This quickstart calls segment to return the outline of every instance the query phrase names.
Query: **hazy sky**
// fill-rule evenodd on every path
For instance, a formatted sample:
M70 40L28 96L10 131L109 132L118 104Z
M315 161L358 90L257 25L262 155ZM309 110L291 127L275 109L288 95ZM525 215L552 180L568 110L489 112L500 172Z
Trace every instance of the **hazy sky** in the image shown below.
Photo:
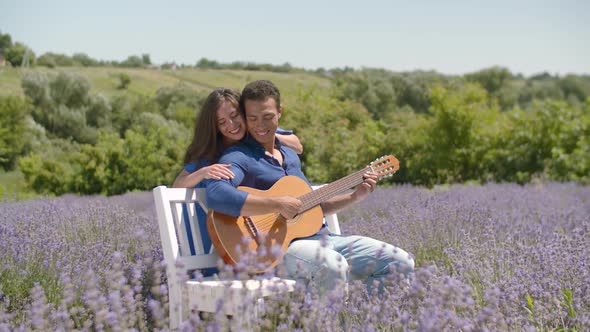
M461 74L496 65L506 67L514 73L529 75L545 71L555 74L578 73L590 74L590 0L522 1L517 0L469 1L438 0L422 1L375 1L367 0L345 1L298 0L292 1L240 1L236 0L148 1L105 0L99 1L64 1L0 0L0 31L29 46L39 55L48 51L67 54L81 52L97 59L124 61L129 55L150 54L153 63L174 61L193 65L203 56L221 62L244 61L278 64L288 62L292 65L309 69L343 67L376 67L399 71L421 69L450 74Z

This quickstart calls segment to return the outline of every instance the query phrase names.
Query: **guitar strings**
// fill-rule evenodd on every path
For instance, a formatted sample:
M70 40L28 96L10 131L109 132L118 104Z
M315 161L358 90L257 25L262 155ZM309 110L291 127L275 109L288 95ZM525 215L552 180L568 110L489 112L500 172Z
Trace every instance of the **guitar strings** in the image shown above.
M305 194L299 197L302 201L304 206L303 212L308 210L324 201L325 197L350 188L361 183L362 183L362 175L366 172L367 168L365 168L333 182L326 186L319 188L318 189ZM265 231L273 226L280 214L275 213L263 217L254 222L253 225L258 231L261 230ZM359 175L361 176L359 180ZM330 188L335 187L337 188Z
M303 208L301 212L304 212L319 204L325 200L325 197L332 195L351 188L363 182L363 178L362 175L372 167L368 166L360 170L333 182L326 186L324 186L301 196L299 198L303 203ZM264 232L268 230L273 226L280 214L274 213L263 217L252 224L258 232L261 228ZM374 167L377 169L383 168L382 164Z
M325 196L338 193L344 190L350 189L356 185L362 183L362 175L366 172L367 168L365 168L333 182L326 186L320 188L307 194L310 198L309 201L305 201L307 209L316 205L317 205L323 201ZM328 191L325 193L323 192Z

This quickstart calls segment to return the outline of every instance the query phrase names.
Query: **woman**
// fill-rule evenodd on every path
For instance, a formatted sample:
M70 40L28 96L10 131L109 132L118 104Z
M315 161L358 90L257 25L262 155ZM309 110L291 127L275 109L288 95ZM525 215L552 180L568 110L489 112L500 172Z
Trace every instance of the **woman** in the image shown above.
M241 140L246 135L246 123L243 115L239 110L240 93L232 89L218 88L208 96L195 123L193 139L186 152L184 162L185 166L183 170L174 181L173 187L191 188L197 186L203 179L228 179L233 177L233 173L229 169L229 165L215 163L225 149ZM297 136L288 131L277 129L277 136L281 143L294 149L298 154L302 153L303 148Z
M202 107L195 124L193 139L186 152L184 160L185 167L177 177L172 186L183 188L204 188L203 179L232 179L234 175L229 169L230 165L216 163L223 151L243 138L247 132L245 119L239 108L240 93L232 89L218 88L209 95ZM211 242L206 226L206 214L199 205L195 204L196 214L205 252L211 252ZM299 154L302 152L303 148L297 136L288 131L277 129L277 137L283 144L292 148ZM205 275L215 274L216 269L208 269L201 272ZM191 236L189 238L189 246L192 250L191 254L195 254ZM187 233L191 235L190 225L187 222ZM183 213L188 219L188 212L183 207Z

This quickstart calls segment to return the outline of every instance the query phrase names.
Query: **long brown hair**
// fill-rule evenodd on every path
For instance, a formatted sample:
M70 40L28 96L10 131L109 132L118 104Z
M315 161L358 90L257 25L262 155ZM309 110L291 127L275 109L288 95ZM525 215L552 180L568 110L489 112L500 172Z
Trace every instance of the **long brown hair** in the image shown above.
M222 134L218 131L217 116L217 109L225 102L230 102L235 108L239 110L240 93L235 90L227 88L219 88L211 92L202 106L195 123L193 139L186 152L184 160L184 164L204 159L213 164L219 157L224 148L222 141Z

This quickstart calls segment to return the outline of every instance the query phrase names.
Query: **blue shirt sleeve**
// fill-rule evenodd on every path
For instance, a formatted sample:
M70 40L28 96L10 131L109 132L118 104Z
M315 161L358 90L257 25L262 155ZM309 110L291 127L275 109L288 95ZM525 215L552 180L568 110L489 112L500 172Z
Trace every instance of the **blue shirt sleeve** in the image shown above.
M237 186L241 183L244 178L248 168L248 158L243 152L238 149L230 149L219 159L218 163L231 164L230 169L235 175L233 179L225 180L205 180L205 184L207 189L206 193L207 207L221 213L238 217L246 199L248 193L237 189Z
M277 134L286 135L292 135L293 133L293 131L291 130L286 130L279 127L277 127L276 132Z
M184 170L190 173L192 173L202 167L200 167L194 162L190 162L190 163L185 165L184 168Z

